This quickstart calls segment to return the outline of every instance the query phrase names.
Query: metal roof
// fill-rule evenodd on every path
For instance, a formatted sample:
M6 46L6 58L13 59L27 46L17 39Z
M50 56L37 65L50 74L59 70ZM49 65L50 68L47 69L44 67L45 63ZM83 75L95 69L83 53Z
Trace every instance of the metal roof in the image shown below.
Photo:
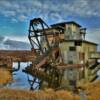
M63 22L50 25L53 27L58 26L64 26L66 24L74 24L78 26L79 27L83 27L76 22L74 21L70 21L68 22Z

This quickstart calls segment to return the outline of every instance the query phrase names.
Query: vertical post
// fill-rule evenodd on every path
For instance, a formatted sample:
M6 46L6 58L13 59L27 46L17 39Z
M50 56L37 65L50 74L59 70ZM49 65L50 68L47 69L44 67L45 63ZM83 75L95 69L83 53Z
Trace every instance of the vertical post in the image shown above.
M20 62L18 60L18 71L20 68Z

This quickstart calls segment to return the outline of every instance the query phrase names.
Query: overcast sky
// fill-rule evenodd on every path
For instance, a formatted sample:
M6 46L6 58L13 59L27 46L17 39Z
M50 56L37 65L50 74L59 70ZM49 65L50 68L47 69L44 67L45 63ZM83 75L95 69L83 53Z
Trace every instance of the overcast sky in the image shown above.
M41 17L46 22L50 25L51 24L63 21L75 21L77 22L84 27L86 27L88 31L87 31L88 33L87 38L96 42L99 42L100 38L100 0L0 0L0 35L10 37L13 39L17 39L22 40L22 36L23 38L23 40L27 41L27 37L28 31L29 20L36 17Z

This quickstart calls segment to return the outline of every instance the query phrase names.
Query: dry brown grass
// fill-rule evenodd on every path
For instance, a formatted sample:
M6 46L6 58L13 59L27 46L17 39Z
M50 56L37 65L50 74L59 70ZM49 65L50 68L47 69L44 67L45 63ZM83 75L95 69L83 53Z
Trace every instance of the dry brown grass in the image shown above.
M0 100L80 100L80 97L79 96L74 94L71 92L63 90L55 91L52 89L48 89L36 91L32 92L34 91L22 90L6 89L0 89ZM84 88L87 95L87 100L100 100L100 81L97 82L91 83L90 83L84 86L83 88Z
M11 82L11 75L9 71L3 68L0 68L0 85L8 83L10 80Z
M85 91L87 94L87 99L90 100L100 100L100 81L97 81L93 83L89 83L84 86Z
M29 93L29 91L19 90L3 89L0 89L0 100L36 100L35 97L34 93L30 91Z
M74 96L74 99L72 93L71 92L63 91L58 91L56 92L51 89L49 89L42 91L34 91L36 92L25 90L27 91L23 90L17 90L5 89L1 89L0 92L0 100L74 100L72 99L76 100L80 100L78 96Z
M79 96L74 94L71 92L63 90L55 91L51 89L48 89L36 91L32 92L34 91L22 90L18 90L4 89L0 89L0 100L9 100L7 99L12 100L80 100L80 97ZM83 87L85 90L86 95L87 93L87 100L100 100L100 81L96 81L98 82L90 83L88 84Z
M36 91L32 92L34 91L22 90L6 89L0 89L0 100L80 100L80 99L79 95L74 94L71 92L62 90L56 91L55 91L52 89L48 89ZM86 90L84 90L87 95L87 100L100 100L100 81L96 81L98 82L90 83L89 83L83 86L83 88ZM11 80L11 75L8 70L2 69L0 67L0 84L4 84Z
M80 100L80 99L79 95L76 95L71 92L63 90L55 91L52 89L48 89L36 91L32 92L34 91L22 90L17 90L11 89L13 90L9 89L0 89L0 100ZM87 100L100 100L100 81L96 81L98 82L90 83L88 84L83 87L85 90L86 95L87 93Z

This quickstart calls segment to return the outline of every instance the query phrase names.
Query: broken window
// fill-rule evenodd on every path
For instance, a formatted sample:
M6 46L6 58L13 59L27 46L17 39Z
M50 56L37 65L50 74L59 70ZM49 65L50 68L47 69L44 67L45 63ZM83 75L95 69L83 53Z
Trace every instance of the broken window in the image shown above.
M75 41L75 46L81 46L82 44L82 42L80 41Z
M69 47L69 51L76 51L76 47Z

